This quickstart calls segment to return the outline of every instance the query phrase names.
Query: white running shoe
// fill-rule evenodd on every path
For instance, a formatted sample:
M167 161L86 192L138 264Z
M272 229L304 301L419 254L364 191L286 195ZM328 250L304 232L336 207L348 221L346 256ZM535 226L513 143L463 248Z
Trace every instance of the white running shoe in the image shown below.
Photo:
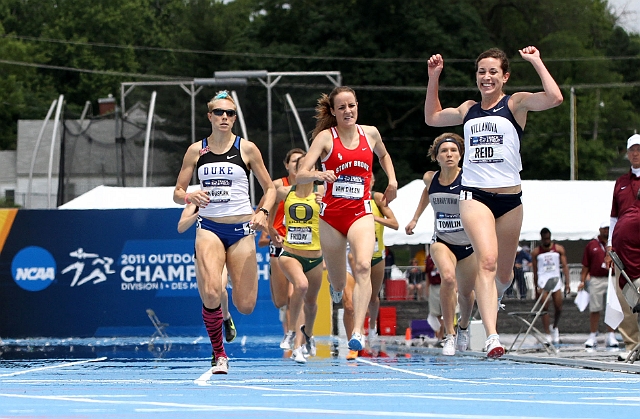
M307 335L305 328L305 325L301 325L300 328L301 332L302 332L305 339L305 343L303 346L303 353L305 353L305 351L308 356L316 356L316 346L314 337L312 336Z
M498 298L498 307L497 311L504 310L506 309L506 307L502 302L502 298L503 298L502 296Z
M590 333L589 337L588 338L585 343L585 347L588 348L593 348L597 347L597 333Z
M306 363L307 361L302 352L302 346L299 347L294 349L290 357L293 360L298 363Z
M218 357L214 365L211 370L212 374L227 374L228 372L228 358L224 357Z
M608 332L605 339L606 347L615 348L619 347L619 344L613 332Z
M293 331L288 331L280 344L280 348L285 350L289 350L293 349L295 338L296 333Z
M456 349L456 336L454 335L448 334L445 338L443 344L442 354L446 356L451 356L455 355Z
M332 285L330 283L330 292L333 303L337 304L341 302L343 297L343 291L335 291Z
M552 342L554 345L560 343L559 335L559 331L558 328L550 327Z
M364 336L358 333L353 333L352 337L351 338L348 343L348 348L351 350L359 351L363 349L364 349L365 345Z
M470 332L468 328L463 330L458 325L457 329L456 338L456 349L459 351L467 351L469 346L470 338Z
M499 335L492 335L485 341L485 349L487 353L487 358L498 358L504 355L505 351L499 340Z

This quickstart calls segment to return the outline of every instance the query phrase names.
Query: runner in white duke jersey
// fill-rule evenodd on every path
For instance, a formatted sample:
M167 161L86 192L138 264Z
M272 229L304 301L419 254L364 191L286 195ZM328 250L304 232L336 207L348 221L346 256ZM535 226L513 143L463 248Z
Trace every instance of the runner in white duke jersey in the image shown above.
M534 46L528 46L519 51L521 57L533 66L540 78L543 88L542 92L517 92L510 96L504 95L503 88L510 76L508 59L504 52L496 48L484 52L476 59L476 83L481 95L481 101L467 100L456 108L442 108L438 95L439 78L444 66L443 57L438 54L431 56L428 62L429 79L425 103L425 122L432 126L451 126L464 124L466 154L460 199L461 220L477 255L478 273L475 290L478 305L488 338L486 344L487 356L493 358L502 356L504 351L496 331L498 300L513 280L513 264L518 244L523 214L521 202L520 159L520 140L529 111L542 111L559 105L562 101L561 91L541 60L539 51Z
M468 326L475 299L473 291L477 274L477 264L471 243L463 228L460 217L459 202L462 174L459 163L464 153L464 141L459 135L452 133L445 133L436 138L429 151L432 160L437 161L441 169L436 172L426 172L423 178L425 185L420 202L412 220L405 229L407 234L413 234L413 230L420 216L430 202L434 212L434 238L430 248L431 256L441 276L440 299L445 335L443 355L454 355L456 350L464 351L468 349L469 337ZM460 306L460 317L457 330L453 328L456 306L456 287L458 291L457 301Z

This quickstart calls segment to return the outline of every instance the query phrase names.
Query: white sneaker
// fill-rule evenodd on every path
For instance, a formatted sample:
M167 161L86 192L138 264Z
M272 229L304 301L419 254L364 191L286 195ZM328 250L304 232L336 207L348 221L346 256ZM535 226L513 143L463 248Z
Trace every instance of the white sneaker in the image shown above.
M446 356L451 356L455 355L456 349L456 336L450 334L445 337L443 344L442 354Z
M550 334L545 334L545 340L546 344L551 344L552 342L552 335Z
M305 328L305 325L301 325L300 329L305 339L305 343L303 346L303 354L305 351L308 356L316 356L316 346L314 337L312 336L307 335Z
M492 335L485 341L485 349L487 353L487 358L498 358L504 355L505 351L499 340L499 335Z
M597 333L591 333L589 336L589 337L585 343L585 347L588 348L593 348L597 347Z
M619 345L614 333L612 332L608 332L605 339L606 347L608 347L617 348Z
M228 358L224 357L218 357L216 360L215 364L212 368L212 374L227 374L228 372Z
M498 300L498 311L507 309L506 308L505 306L502 302L502 298L504 297L499 297Z
M559 332L558 328L550 327L550 329L552 341L553 344L558 344L560 343L559 336Z
M293 348L296 333L293 331L288 331L280 344L280 348L286 350L294 349Z
M348 348L351 350L359 351L363 349L364 349L365 345L364 336L358 333L353 333L352 337L351 338L348 343Z
M307 361L302 352L302 346L293 350L291 355L290 358L296 362L299 363L306 363Z
M470 332L468 328L463 330L458 325L457 329L456 340L456 349L459 351L467 351L468 349L469 344L470 340Z

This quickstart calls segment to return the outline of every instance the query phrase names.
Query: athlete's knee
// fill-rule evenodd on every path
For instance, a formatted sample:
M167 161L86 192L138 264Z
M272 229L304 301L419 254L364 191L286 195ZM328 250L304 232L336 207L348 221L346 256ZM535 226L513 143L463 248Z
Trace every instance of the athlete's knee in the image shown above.
M441 272L441 287L451 288L456 286L456 279L455 272L451 271L453 272L447 272L443 274Z
M236 308L241 314L248 315L252 313L255 307L256 303L255 301L252 301L248 299L240 299L238 300L234 299L234 304Z
M497 270L497 255L493 254L489 254L481 257L480 256L478 264L480 270L494 272L494 274Z
M365 278L369 279L370 281L371 266L370 261L357 261L352 268L354 272L354 277Z

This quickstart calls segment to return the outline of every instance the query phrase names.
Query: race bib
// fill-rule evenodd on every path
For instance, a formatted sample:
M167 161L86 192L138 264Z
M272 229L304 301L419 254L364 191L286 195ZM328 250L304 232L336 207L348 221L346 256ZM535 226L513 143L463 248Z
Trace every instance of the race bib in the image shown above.
M469 156L469 161L472 163L499 163L504 161L503 152L503 135L486 135L484 136L479 136L471 137L469 149L467 152Z
M290 244L304 245L312 243L312 231L311 227L295 227L289 226L287 232L287 242Z
M365 191L364 184L364 178L358 176L340 175L337 180L333 183L332 194L335 197L353 200L363 199Z
M208 195L211 203L225 203L230 201L231 196L232 180L228 179L207 179L202 182L202 190L206 192Z
M462 231L463 229L462 223L459 214L451 214L439 212L435 214L437 230L442 233L452 233Z

